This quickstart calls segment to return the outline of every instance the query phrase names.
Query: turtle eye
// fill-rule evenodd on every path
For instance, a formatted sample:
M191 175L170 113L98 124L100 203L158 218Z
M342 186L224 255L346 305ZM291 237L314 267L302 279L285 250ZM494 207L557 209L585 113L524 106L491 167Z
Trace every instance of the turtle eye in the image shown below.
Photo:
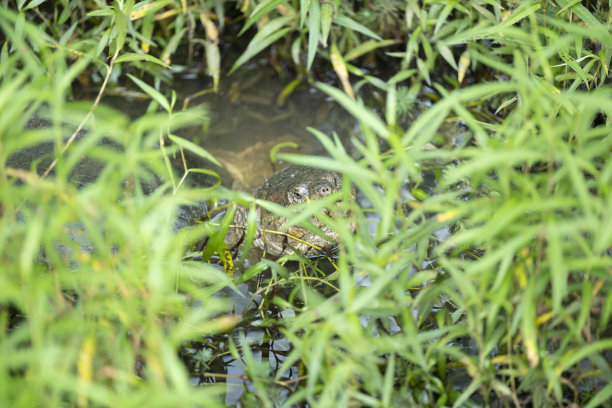
M306 186L302 185L297 185L299 186L294 187L290 193L289 201L291 202L291 203L304 201L308 195L308 190Z

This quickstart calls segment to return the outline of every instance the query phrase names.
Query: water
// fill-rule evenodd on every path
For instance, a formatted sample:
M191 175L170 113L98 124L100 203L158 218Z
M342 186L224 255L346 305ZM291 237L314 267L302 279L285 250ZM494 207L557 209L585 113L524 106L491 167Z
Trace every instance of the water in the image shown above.
M312 127L331 135L334 129L348 146L354 120L325 95L305 83L299 85L280 106L277 100L287 83L279 80L276 72L264 67L236 73L222 82L219 94L208 93L194 98L194 94L207 89L210 80L203 78L177 78L173 85L183 103L187 102L189 106L202 103L207 105L211 114L210 124L207 131L192 129L181 135L209 151L223 164L223 168L203 163L221 174L224 185L240 190L250 191L285 165L282 161L273 163L270 158L270 150L279 143L290 143L296 146L281 148L282 152L296 153L310 155L326 155L324 149L315 137L305 128ZM196 161L196 165L203 164Z

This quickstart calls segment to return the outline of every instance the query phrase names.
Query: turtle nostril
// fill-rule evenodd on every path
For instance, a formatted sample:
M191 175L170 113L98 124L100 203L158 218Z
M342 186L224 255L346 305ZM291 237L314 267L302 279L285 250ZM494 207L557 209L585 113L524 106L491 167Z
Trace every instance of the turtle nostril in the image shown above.
M324 196L329 195L331 192L331 188L328 186L322 186L320 189L320 194Z

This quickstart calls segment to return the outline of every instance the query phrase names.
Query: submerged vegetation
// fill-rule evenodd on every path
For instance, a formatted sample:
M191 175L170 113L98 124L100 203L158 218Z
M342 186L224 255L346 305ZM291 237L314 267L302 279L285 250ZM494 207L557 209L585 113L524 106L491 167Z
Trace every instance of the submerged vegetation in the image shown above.
M16 407L49 406L314 406L319 407L612 406L612 91L609 72L612 43L610 2L590 1L243 0L57 1L0 0L0 391L0 405ZM278 98L281 104L300 83L329 95L360 123L348 151L335 135L309 129L330 155L324 158L276 153L283 160L342 172L344 189L325 198L353 214L353 222L321 216L318 201L304 203L300 213L213 184L205 188L190 185L195 173L216 176L209 170L182 165L185 152L216 161L204 148L176 135L182 128L198 126L205 132L210 118L195 94L181 102L172 90L172 76L188 71L210 76L210 92L221 92L228 75L261 58L289 83ZM310 214L338 233L343 245L330 258L309 259L293 254L244 266L242 256L233 262L239 272L234 275L214 265L232 216L232 199L252 209L257 205L311 229ZM230 200L226 216L177 229L185 206L218 206ZM100 101L109 95L151 98L146 114L134 119ZM205 237L207 249L194 255L193 247ZM253 217L249 215L246 236L253 239ZM84 180L84 169L93 166L96 174Z

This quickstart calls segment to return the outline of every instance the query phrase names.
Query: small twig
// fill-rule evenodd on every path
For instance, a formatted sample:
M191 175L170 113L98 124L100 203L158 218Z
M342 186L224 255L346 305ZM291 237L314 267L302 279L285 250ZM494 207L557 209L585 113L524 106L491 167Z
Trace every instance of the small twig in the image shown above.
M119 51L118 49L111 59L108 68L104 81L92 106L87 114L83 120L68 140L66 144L61 151L60 155L64 154L68 147L73 143L76 138L78 134L82 129L87 121L93 116L93 112L99 103L110 78L115 60L118 55ZM46 170L43 174L41 178L45 178L53 169L57 163L57 157Z
M224 378L232 378L242 380L248 380L248 377L245 375L235 375L216 373L205 372L201 374L203 377Z
M302 376L296 377L296 378L283 381L278 380L273 382L275 382L275 384L285 387L289 387L289 385L294 383L299 382L303 380L308 378L307 374Z
M302 276L292 276L285 279L287 280L282 280L278 282L279 285L287 281L296 280L311 280L319 282L327 285L334 289L337 293L341 290L339 288L335 286L331 283L324 279L316 277Z

